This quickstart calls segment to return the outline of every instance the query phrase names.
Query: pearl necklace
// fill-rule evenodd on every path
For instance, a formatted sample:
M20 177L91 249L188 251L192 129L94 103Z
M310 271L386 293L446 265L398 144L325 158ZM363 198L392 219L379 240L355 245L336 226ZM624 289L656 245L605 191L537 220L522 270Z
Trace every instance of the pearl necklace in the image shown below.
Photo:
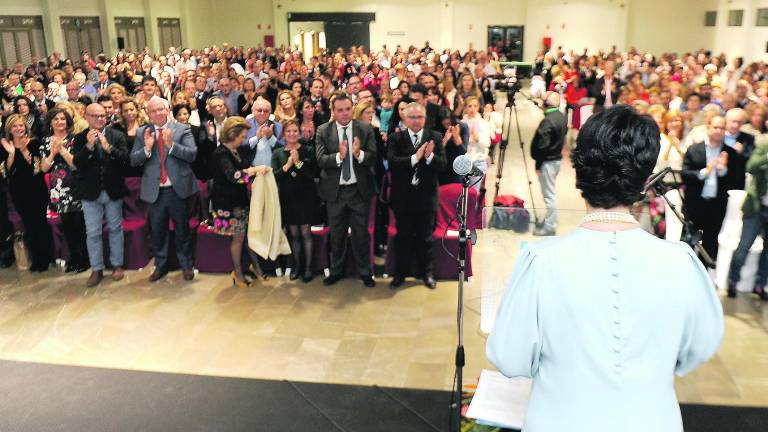
M631 214L623 212L603 211L597 211L585 215L582 220L582 224L590 222L613 223L622 223L637 224L637 221Z

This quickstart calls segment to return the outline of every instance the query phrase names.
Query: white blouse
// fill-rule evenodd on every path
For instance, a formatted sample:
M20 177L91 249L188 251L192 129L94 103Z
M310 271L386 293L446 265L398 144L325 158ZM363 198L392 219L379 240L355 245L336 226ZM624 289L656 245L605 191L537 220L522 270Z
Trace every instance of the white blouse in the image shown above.
M523 251L517 261L487 345L487 357L506 376L533 377L533 383L524 432L576 431L605 432L683 431L682 422L674 387L673 374L683 375L714 356L720 344L724 329L722 306L705 269L687 244L659 239L640 229L615 232L603 232L579 228L568 235L531 244Z

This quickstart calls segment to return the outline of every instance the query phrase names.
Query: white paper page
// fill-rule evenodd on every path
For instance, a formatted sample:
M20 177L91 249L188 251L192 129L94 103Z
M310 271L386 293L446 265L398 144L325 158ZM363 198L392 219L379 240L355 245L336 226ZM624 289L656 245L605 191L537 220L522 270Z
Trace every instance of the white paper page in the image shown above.
M532 382L529 378L507 378L497 371L482 370L477 389L468 409L466 416L480 421L484 424L489 424L494 426L515 429L523 429Z

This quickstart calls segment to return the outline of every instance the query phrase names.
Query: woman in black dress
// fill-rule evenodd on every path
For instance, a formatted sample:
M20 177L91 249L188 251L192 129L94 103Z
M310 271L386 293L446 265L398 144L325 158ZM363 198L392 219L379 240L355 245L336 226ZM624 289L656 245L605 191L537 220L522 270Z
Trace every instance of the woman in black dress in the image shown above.
M40 151L41 161L41 168L44 173L50 172L49 186L50 202L49 206L50 210L58 214L61 220L61 226L70 252L70 256L65 271L80 273L90 268L86 242L86 233L84 217L81 201L76 199L74 172L75 168L71 151L74 137L72 132L74 123L73 118L65 111L54 107L46 116L46 124L47 136L43 139Z
M285 139L285 147L274 149L272 159L272 168L278 185L282 215L282 220L286 227L288 236L290 240L294 263L290 280L296 280L299 276L300 254L302 243L304 248L303 254L304 274L302 279L305 283L311 281L314 276L312 265L312 237L310 228L319 202L317 196L314 182L317 166L313 149L301 143L298 123L294 120L288 120L283 125L283 135Z
M47 270L53 259L52 252L52 233L47 221L47 209L49 201L48 191L40 165L41 161L39 140L31 138L29 128L24 117L18 114L11 114L4 125L5 136L1 139L2 148L0 152L0 174L7 178L11 197L15 207L20 215L25 228L25 233L32 263L29 271L36 272L42 272Z
M250 178L256 175L259 168L250 166L250 154L248 146L241 146L245 139L250 125L244 118L237 116L226 118L221 130L219 138L221 145L212 152L213 172L213 185L210 195L213 210L211 221L216 232L223 235L232 236L230 251L234 269L231 275L234 284L239 287L245 287L250 286L243 274L241 262L243 246L245 242L250 204L247 187ZM259 265L257 256L251 249L247 248L253 267L254 272L259 279L267 280Z

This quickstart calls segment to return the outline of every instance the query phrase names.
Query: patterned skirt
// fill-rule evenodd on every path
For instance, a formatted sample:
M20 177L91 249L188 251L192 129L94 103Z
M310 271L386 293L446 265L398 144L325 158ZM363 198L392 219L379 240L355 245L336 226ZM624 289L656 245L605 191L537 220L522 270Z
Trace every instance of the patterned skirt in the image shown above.
M238 207L232 210L214 210L211 214L210 224L217 234L231 236L237 234L243 234L246 232L248 220L248 210Z

